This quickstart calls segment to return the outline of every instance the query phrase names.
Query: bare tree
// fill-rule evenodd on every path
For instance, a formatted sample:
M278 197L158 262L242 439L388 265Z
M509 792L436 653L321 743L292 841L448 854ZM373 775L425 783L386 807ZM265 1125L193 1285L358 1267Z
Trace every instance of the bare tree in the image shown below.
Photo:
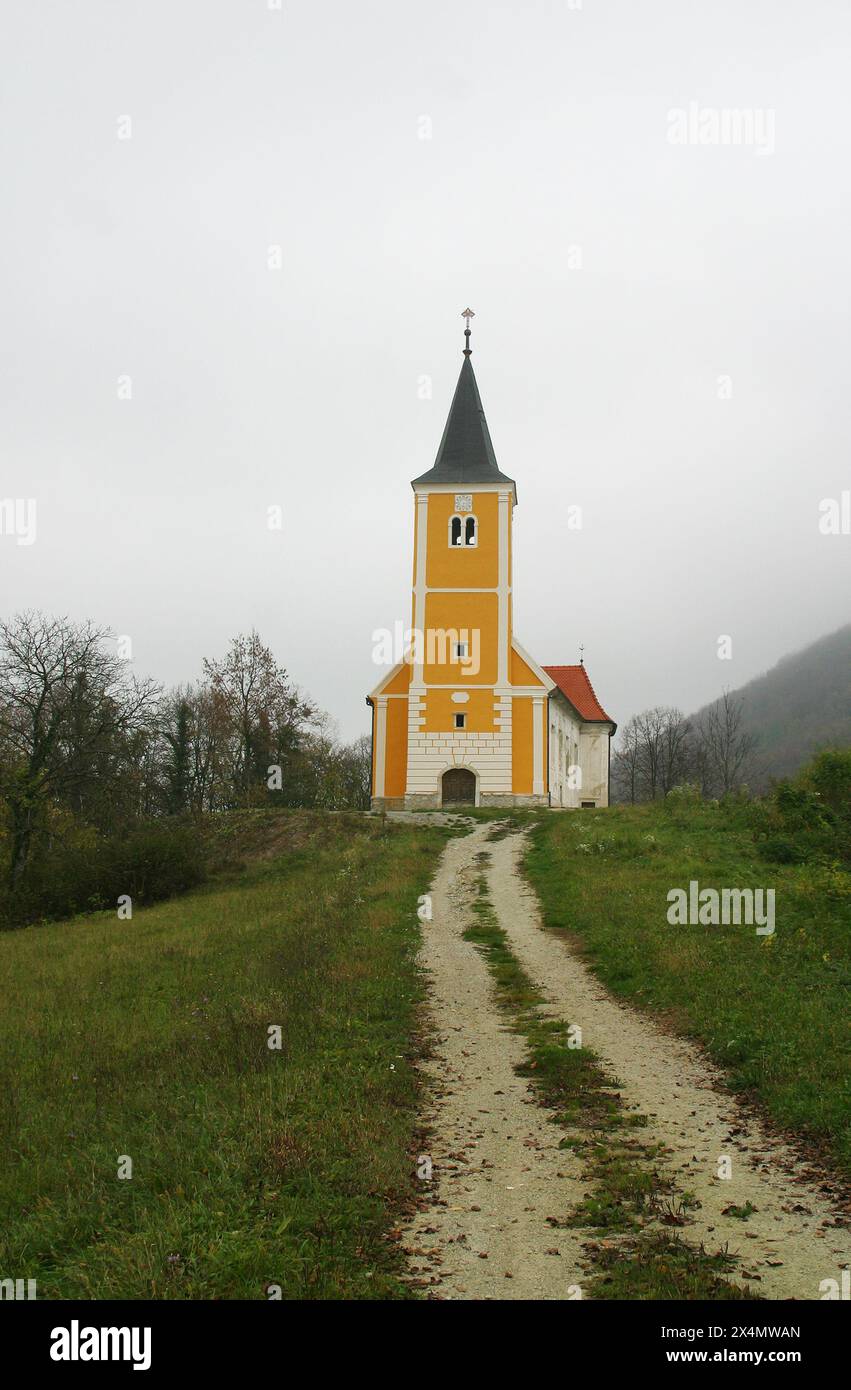
M632 716L621 730L620 743L613 753L612 768L619 796L634 805L640 790L640 762L641 746L639 738L637 717Z
M672 787L688 777L692 756L692 732L690 723L678 708L657 706L631 717L622 731L619 745L614 754L615 777L620 795L631 802L653 800L664 796Z
M9 810L11 837L9 876L11 888L17 887L25 867L35 833L51 800L73 803L87 784L115 766L116 746L147 725L159 690L152 682L137 682L127 671L125 664L105 646L110 634L104 629L28 612L0 626L0 753L3 765L3 789Z
M663 710L664 716L661 733L660 750L661 754L659 772L660 789L663 796L673 787L688 778L692 731L690 723L678 708L670 707Z
M636 715L636 733L638 744L639 785L643 791L642 799L656 800L662 783L663 771L665 764L665 741L667 718L667 711L662 707L654 707Z
M744 700L725 690L719 700L707 710L701 721L698 736L703 749L713 784L721 794L729 793L742 783L758 741L756 736L746 731L743 726Z

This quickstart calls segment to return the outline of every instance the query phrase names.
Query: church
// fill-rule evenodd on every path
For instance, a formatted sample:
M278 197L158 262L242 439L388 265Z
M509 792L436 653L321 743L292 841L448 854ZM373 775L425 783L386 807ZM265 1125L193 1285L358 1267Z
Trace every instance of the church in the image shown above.
M616 726L600 704L583 663L540 667L513 634L512 524L517 498L516 483L499 470L471 361L471 310L467 310L462 368L433 468L412 481L414 504L412 626L403 659L388 672L367 700L372 712L372 809L423 809L455 805L581 808L608 806L610 747Z

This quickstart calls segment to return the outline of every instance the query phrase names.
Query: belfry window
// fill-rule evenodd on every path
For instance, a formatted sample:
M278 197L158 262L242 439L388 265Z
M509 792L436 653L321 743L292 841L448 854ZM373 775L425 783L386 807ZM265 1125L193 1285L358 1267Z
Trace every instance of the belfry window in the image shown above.
M466 714L462 713L457 713L453 715L455 729L464 729L466 726Z
M477 545L477 518L470 514L462 516L456 514L450 518L449 529L449 546L454 547L467 547L472 548Z

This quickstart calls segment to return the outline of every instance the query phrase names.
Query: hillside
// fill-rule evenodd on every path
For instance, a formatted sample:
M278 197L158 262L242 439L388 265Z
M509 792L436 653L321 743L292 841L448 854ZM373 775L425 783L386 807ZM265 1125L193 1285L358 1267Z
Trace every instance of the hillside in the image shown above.
M792 775L821 747L851 745L851 623L799 651L782 658L772 669L738 689L735 694L743 699L744 724L759 740L756 762L756 775L750 779L755 788L765 788L772 779ZM698 718L711 706L707 706L694 717Z
M0 989L18 1004L0 1020L0 1124L7 1158L0 1176L0 1266L37 1278L39 1299L264 1299L271 1284L286 1298L406 1298L398 1249L385 1238L388 1222L412 1197L409 1155L416 1121L415 1012L422 990L414 959L419 930L416 908L444 839L436 829L386 827L365 817L303 812L259 813L220 816L207 830L226 873L194 892L134 912L132 922L107 911L0 934Z

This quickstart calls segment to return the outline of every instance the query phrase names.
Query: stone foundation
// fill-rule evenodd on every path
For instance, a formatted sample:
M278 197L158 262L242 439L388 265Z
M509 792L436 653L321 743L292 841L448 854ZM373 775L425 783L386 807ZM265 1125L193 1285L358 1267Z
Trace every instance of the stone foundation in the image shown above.
M463 803L450 803L444 809L439 793L417 793L399 797L372 797L370 809L374 812L407 810L414 811L448 809L462 814L468 807ZM521 808L549 807L549 795L529 795L505 793L481 793L479 804L484 807L513 809Z
M370 804L371 811L378 812L396 811L405 809L405 797L382 797L372 796Z
M480 806L487 807L523 808L548 807L550 803L548 794L530 794L492 793L482 792L480 799Z

